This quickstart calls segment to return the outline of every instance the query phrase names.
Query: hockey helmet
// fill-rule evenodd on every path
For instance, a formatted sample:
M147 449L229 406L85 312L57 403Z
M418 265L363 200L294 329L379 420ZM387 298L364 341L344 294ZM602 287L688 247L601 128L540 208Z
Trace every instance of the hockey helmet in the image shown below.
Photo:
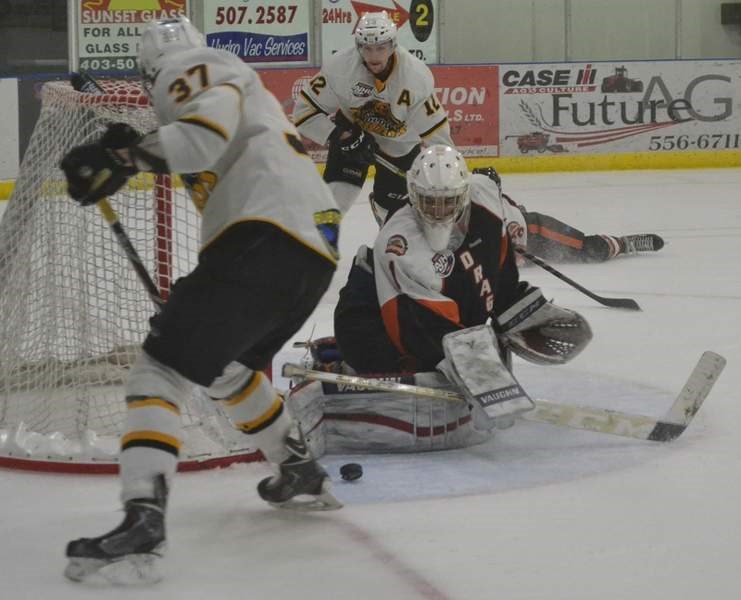
M396 41L397 29L395 24L386 11L379 12L369 12L362 15L359 20L354 33L357 48L360 49L365 46L375 46L385 44L390 42L390 49L396 48Z
M140 73L146 84L152 84L160 68L159 62L164 56L174 52L207 46L205 36L183 14L177 17L160 20L153 20L148 23L141 36L138 57L138 67Z
M416 158L407 173L407 187L411 204L420 220L425 236L432 249L436 251L446 250L454 226L464 214L469 204L469 185L470 175L463 156L455 149L446 145L433 145L422 151Z

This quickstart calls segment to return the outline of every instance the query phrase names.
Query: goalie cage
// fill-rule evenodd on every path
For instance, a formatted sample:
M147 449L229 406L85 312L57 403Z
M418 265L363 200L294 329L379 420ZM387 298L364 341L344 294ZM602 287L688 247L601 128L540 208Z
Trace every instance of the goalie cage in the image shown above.
M98 95L76 92L65 82L46 83L41 90L42 109L20 168L20 174L0 225L0 466L37 470L73 472L116 472L118 441L125 414L123 381L148 330L148 320L155 308L98 211L79 208L67 196L59 161L71 147L98 139L108 122L124 121L143 133L157 127L154 113L142 88L126 80L101 81L106 93ZM192 204L174 185L170 177L140 174L111 199L121 221L165 298L173 281L196 265L200 221ZM179 470L191 470L261 459L260 453L246 445L246 436L235 430L202 389L194 385L191 396L182 402L183 440Z

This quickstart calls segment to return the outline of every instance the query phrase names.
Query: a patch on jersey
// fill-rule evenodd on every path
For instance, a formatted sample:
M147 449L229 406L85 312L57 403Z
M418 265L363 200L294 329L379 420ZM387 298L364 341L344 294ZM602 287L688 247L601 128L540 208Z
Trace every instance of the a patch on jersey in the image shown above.
M338 241L339 235L339 225L342 217L340 211L333 209L326 210L314 213L314 217L315 225L324 239L328 247L333 258L339 259Z
M354 96L362 98L366 98L371 96L374 90L373 86L362 82L358 82L352 87L351 92Z
M514 221L510 221L507 225L506 228L511 240L518 245L524 245L523 240L525 233L524 229L519 223Z
M351 109L353 121L359 125L365 131L385 137L390 138L400 137L406 133L407 129L406 123L395 117L392 112L391 107L389 103L374 99L367 102L361 107Z
M388 239L385 252L388 253L394 254L398 256L403 256L406 252L408 248L408 243L406 239L401 235L395 234Z
M432 263L434 272L441 277L444 278L448 277L453 271L455 264L455 258L452 252L446 252L442 253L436 253L432 258Z

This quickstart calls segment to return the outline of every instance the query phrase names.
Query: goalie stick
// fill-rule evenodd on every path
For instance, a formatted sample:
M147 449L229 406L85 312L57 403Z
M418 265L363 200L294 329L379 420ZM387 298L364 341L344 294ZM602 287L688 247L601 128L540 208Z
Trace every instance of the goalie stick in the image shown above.
M537 399L533 410L517 416L524 420L638 439L662 442L672 441L682 434L700 408L726 364L725 358L711 351L706 351L702 355L683 388L666 414L661 418L615 411L607 409L574 405ZM382 378L370 378L310 370L295 364L286 363L282 371L284 376L395 393L408 394L457 402L465 402L463 396L453 390L416 386L399 382L400 376Z

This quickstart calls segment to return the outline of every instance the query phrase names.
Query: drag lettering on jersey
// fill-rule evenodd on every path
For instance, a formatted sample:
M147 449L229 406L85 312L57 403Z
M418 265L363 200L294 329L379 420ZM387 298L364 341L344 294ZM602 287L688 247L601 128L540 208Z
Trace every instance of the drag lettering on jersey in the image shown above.
M486 312L491 312L494 307L494 297L491 283L488 278L483 276L483 267L474 259L472 254L466 250L460 254L459 258L466 272L471 274L475 283L479 289L479 297L484 298L485 308Z

